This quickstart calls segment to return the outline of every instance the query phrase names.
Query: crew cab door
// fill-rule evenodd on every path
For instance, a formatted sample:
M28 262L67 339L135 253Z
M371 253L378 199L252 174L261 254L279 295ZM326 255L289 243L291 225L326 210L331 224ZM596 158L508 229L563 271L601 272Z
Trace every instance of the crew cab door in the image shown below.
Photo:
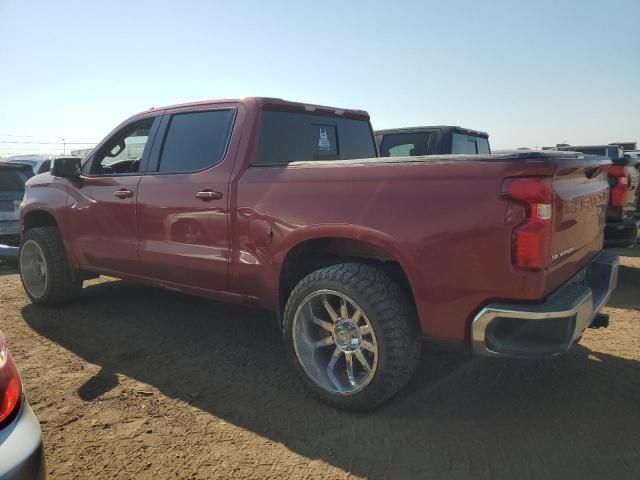
M165 114L150 160L147 173L140 182L138 196L139 257L146 276L170 284L183 285L216 291L226 291L230 257L229 226L229 181L233 165L233 158L227 158L228 147L237 111L233 106L205 110L175 110Z
M150 116L129 122L104 141L83 165L81 178L69 182L69 222L71 248L81 266L108 272L140 273L137 251L138 238L137 231L136 204L139 183L148 158L152 141L160 121L158 116Z

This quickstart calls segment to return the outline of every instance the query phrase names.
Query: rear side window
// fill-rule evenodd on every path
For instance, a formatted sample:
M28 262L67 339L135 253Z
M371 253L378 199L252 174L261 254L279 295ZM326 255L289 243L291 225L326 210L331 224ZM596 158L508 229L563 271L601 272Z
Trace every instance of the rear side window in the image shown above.
M374 138L368 121L308 114L272 111L263 111L262 118L259 151L255 165L283 165L297 161L332 160L367 158L376 157Z
M29 178L33 176L33 172L29 169L16 169L0 168L0 191L19 191L24 190L24 185Z
M220 110L175 114L171 119L164 141L157 171L164 173L186 173L199 171L219 163L225 154L233 124L235 110Z
M380 156L385 157L396 157L430 155L434 153L436 146L437 132L417 132L415 133L384 134L380 147Z
M456 133L452 133L452 141L451 154L489 154L490 152L488 140L482 137L478 137Z

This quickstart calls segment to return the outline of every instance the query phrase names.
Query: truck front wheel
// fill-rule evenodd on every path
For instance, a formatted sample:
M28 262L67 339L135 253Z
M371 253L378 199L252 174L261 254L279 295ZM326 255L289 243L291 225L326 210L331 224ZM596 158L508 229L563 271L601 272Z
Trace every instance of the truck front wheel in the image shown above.
M381 270L364 264L344 263L317 270L304 278L293 290L285 308L284 319L285 338L298 369L308 387L326 402L338 407L354 410L366 410L375 407L395 394L409 381L417 366L421 350L420 335L414 305L403 290Z
M58 231L57 227L37 227L29 230L24 234L20 250L19 259L20 274L25 291L33 303L44 305L53 305L63 303L70 300L77 295L82 287L82 281L79 277L78 272L74 270L68 260L63 242Z

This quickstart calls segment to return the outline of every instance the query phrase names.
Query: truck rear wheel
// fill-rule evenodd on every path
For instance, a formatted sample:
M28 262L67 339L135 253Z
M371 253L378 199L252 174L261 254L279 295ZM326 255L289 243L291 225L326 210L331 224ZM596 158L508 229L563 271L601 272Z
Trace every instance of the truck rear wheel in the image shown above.
M67 258L66 251L57 227L39 227L28 230L23 237L19 257L20 274L25 291L33 303L44 305L53 305L67 302L76 296L82 287L82 281L79 277L78 272L73 269Z
M293 290L285 308L284 319L284 333L290 351L306 385L322 399L333 406L355 410L368 410L380 404L395 394L409 381L418 364L421 346L418 324L414 306L404 291L382 271L368 265L356 263L344 263L317 270L304 278Z

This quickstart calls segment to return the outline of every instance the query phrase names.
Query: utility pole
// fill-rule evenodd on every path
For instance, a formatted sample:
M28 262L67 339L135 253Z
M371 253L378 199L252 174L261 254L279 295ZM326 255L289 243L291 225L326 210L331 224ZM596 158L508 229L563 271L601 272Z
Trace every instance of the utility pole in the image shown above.
M63 143L63 155L66 155L66 147L65 138L61 138Z

